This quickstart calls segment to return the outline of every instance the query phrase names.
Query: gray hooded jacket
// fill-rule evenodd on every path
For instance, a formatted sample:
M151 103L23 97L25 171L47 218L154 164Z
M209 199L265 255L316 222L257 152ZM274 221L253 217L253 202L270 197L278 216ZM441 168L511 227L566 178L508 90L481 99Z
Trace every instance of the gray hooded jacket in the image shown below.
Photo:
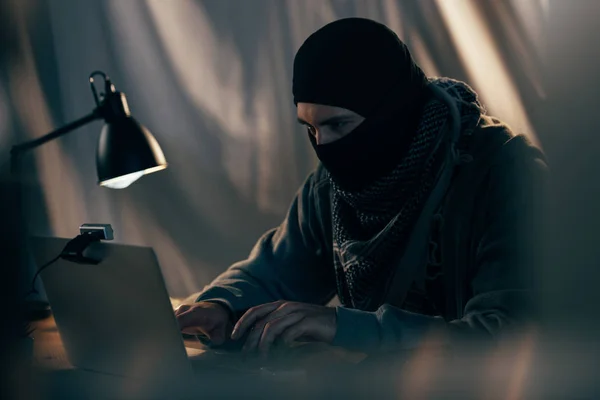
M475 129L470 132L460 132L454 98L438 88L434 93L450 107L455 121L448 128L448 134L453 136L443 171L413 230L409 244L391 282L386 303L373 313L337 306L337 332L333 344L339 346L368 353L414 349L431 334L439 333L448 341L494 338L508 328L523 326L534 318L533 294L537 261L537 230L547 171L543 154L523 136L513 134L508 127L493 117L483 116ZM218 277L197 296L196 300L218 302L227 306L237 319L246 310L254 306L279 300L285 300L326 305L335 295L336 287L332 255L331 196L330 181L320 165L307 179L295 197L283 223L260 238L248 258L233 265ZM433 244L438 250L436 259L442 266L446 296L446 313L440 316L429 316L408 312L400 308L411 283L421 275L433 258L429 251Z

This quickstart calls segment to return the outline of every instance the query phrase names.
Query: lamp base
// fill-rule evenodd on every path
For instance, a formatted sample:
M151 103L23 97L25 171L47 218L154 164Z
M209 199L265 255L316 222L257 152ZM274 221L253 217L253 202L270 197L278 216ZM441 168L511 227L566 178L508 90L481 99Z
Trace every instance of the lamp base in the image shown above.
M29 321L35 321L47 318L51 316L52 312L49 303L44 301L36 300L32 300L25 303L26 315L26 319Z

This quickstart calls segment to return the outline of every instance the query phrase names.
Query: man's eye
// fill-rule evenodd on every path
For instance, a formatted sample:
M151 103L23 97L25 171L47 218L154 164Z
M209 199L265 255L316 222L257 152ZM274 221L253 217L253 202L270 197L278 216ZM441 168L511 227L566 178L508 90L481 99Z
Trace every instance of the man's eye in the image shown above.
M307 126L307 130L310 135L315 136L316 136L316 130L315 128L311 126Z

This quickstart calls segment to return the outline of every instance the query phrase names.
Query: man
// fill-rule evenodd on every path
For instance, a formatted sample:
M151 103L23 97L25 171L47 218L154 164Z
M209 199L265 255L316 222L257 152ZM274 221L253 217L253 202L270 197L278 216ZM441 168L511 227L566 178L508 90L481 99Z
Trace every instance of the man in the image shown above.
M175 312L183 333L202 334L215 346L231 340L244 343L244 350L267 353L275 341L318 341L368 353L415 348L433 334L447 344L462 338L490 338L531 321L535 255L535 213L546 170L543 155L522 136L514 136L506 125L487 115L470 86L456 80L427 78L398 37L383 25L366 19L352 18L330 23L309 37L299 50L294 61L293 92L299 122L305 126L320 163L297 194L282 225L261 237L247 260L234 264L199 295L195 304L182 306ZM337 293L342 306L326 306Z

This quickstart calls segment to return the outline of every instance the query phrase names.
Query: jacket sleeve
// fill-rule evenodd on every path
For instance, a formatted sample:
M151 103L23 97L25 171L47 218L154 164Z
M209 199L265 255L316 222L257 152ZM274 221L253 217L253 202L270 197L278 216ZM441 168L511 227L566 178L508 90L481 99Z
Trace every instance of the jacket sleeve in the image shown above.
M523 153L505 156L491 167L484 192L485 212L482 232L477 235L475 268L469 279L470 294L461 319L446 322L443 318L411 313L386 304L374 312L364 312L341 307L337 308L338 330L333 344L351 349L369 353L382 351L415 349L427 339L434 338L450 345L476 342L485 343L503 333L526 327L535 315L533 297L535 268L537 264L537 245L540 214L547 176L547 168L540 151L536 155L524 157Z
M295 197L283 222L278 228L268 231L259 239L247 259L232 265L229 269L219 276L197 297L195 301L210 301L225 304L233 313L235 320L246 310L254 306L279 300L324 304L333 298L335 291L335 277L332 264L317 220L318 208L316 192L320 186L315 173L310 175Z

